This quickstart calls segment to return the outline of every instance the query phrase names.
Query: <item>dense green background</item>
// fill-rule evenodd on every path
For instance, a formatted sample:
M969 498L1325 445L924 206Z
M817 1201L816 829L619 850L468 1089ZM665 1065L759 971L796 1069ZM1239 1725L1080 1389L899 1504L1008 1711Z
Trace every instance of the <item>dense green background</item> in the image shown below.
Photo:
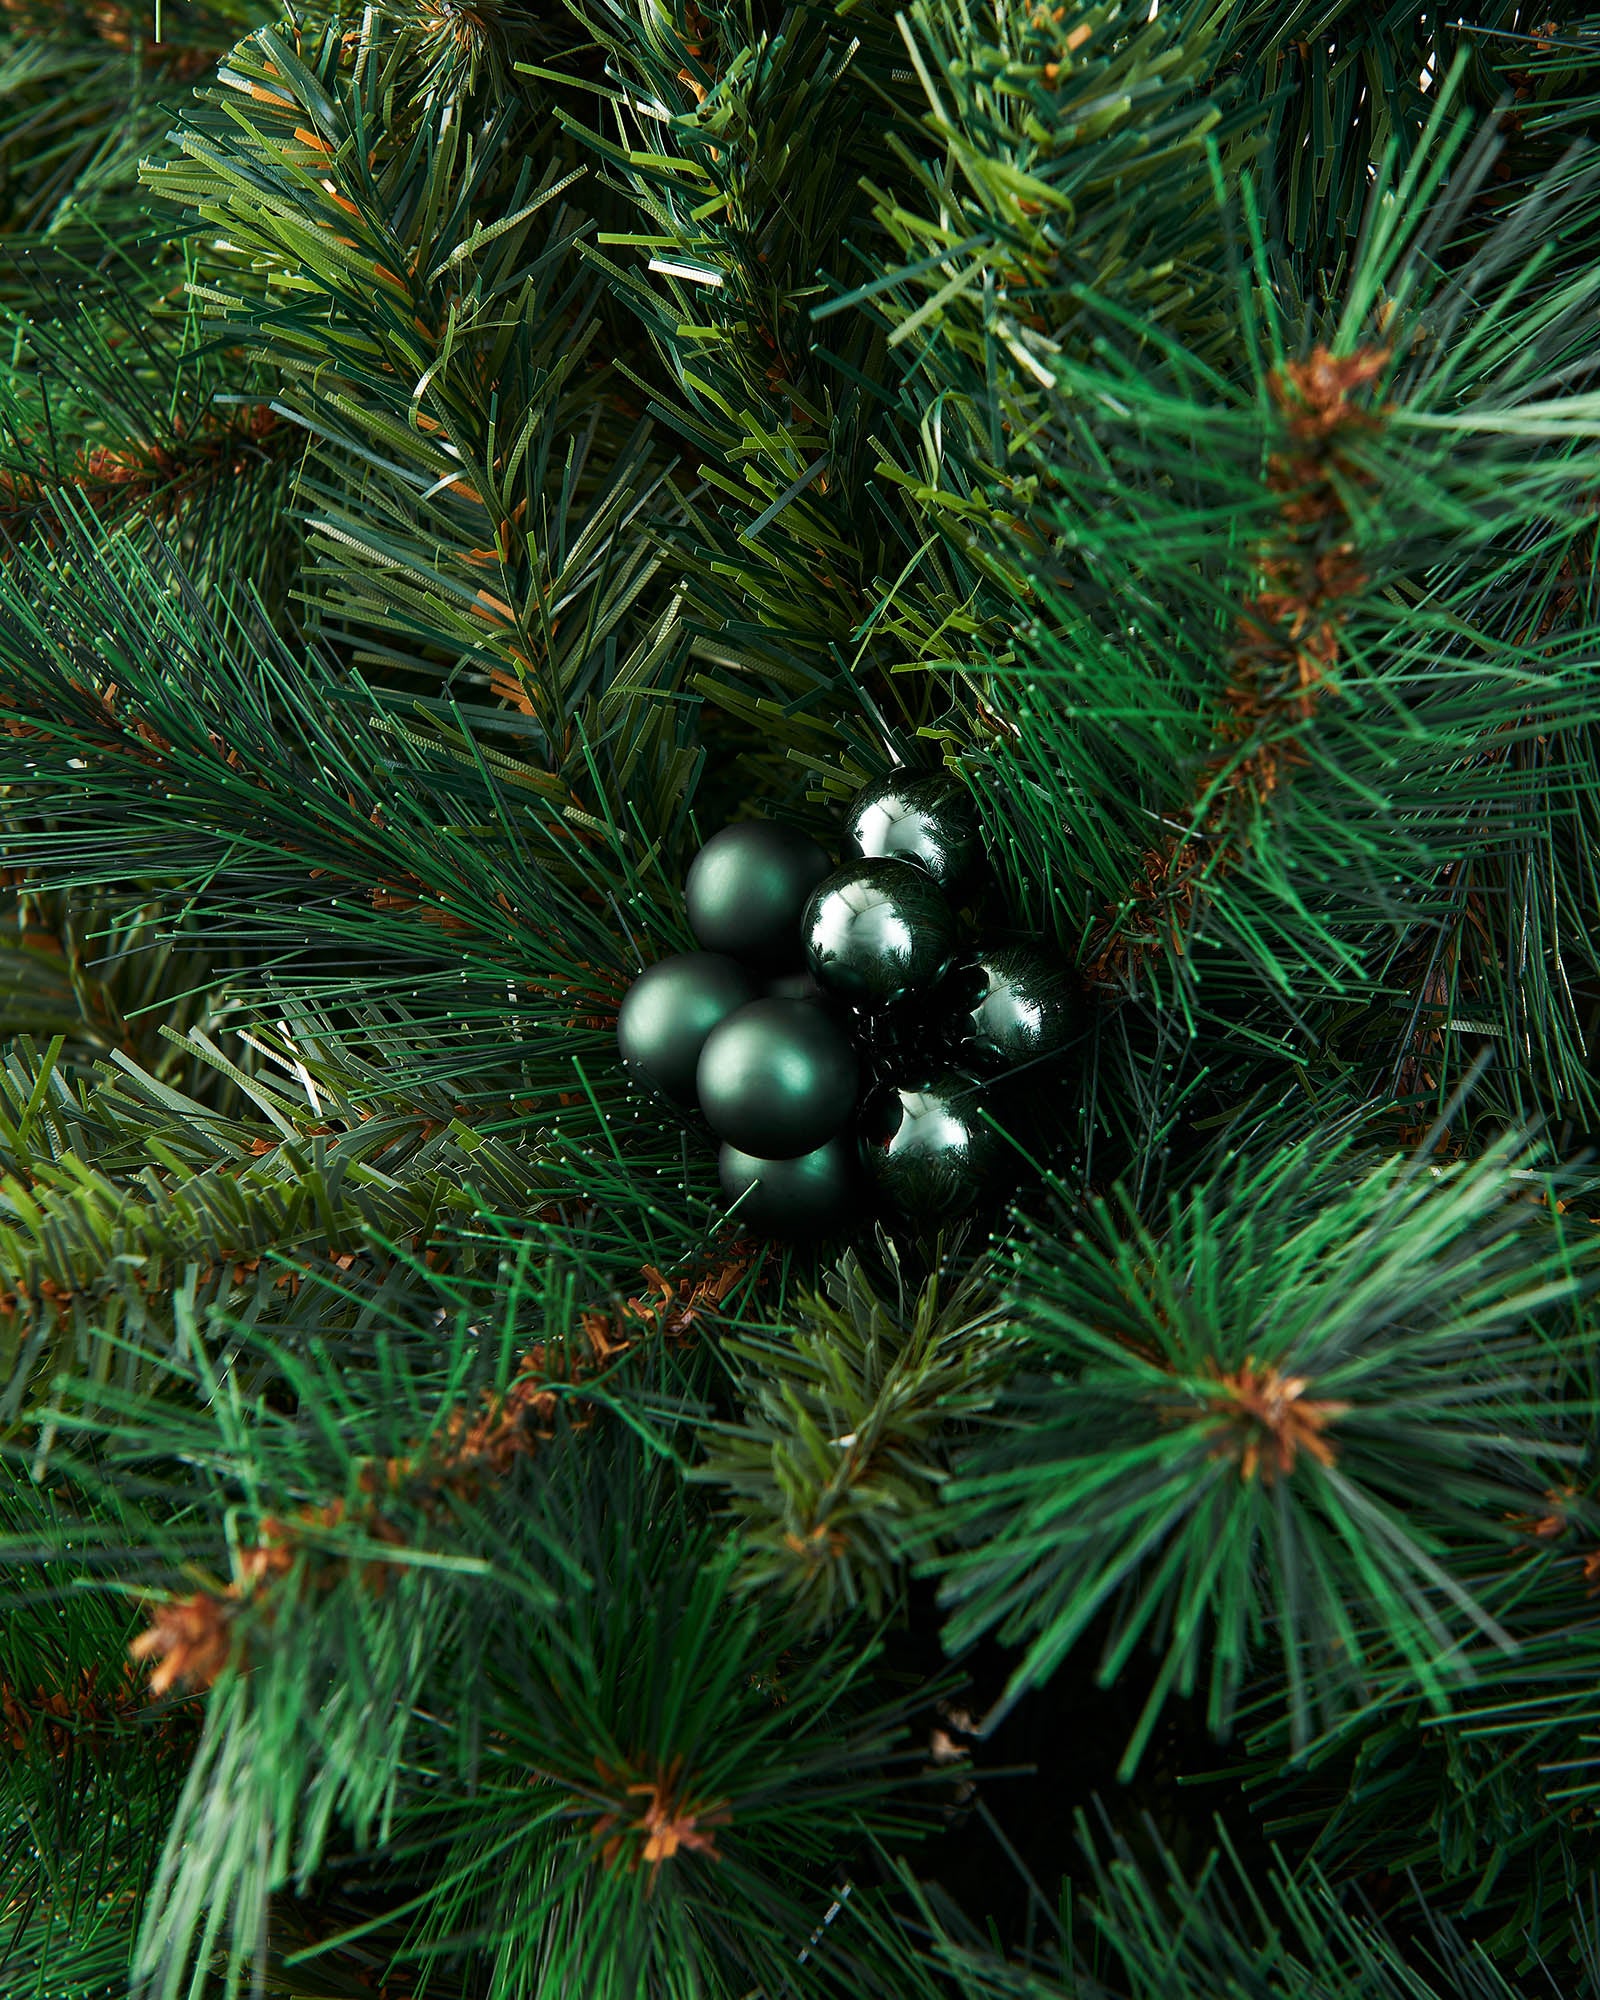
M1495 5L1466 23L1414 8L1136 5L387 4L363 8L0 0L0 1407L6 1615L0 1650L0 1991L19 2000L334 2000L776 2000L779 1994L1080 2000L1488 2000L1596 1994L1597 1375L1600 651L1593 526L1600 483L1600 24ZM740 1238L721 1215L709 1148L621 1073L611 1024L639 966L689 943L681 882L700 839L748 811L787 817L832 846L852 793L897 763L943 770L977 802L992 864L986 920L1076 968L1084 1032L1034 1086L1003 1197L937 1241L870 1224L813 1254Z

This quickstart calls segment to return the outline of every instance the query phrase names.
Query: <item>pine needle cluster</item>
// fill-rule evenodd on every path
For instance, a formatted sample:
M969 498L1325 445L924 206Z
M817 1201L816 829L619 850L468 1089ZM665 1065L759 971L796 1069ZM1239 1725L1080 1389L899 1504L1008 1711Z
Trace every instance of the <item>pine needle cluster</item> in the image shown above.
M1600 604L1596 591L1600 42L1588 21L1205 0L876 4L871 0L381 0L379 5L0 0L0 1564L0 1991L46 2000L555 2000L871 2000L1517 2000L1596 1993L1600 1090ZM724 1214L711 1149L618 1062L616 1008L645 964L694 945L682 885L697 845L732 817L779 817L831 846L857 787L910 766L971 799L988 852L987 922L1072 966L1085 1024L1069 1055L1028 1074L1005 1188L956 1235L868 1219L821 1247L757 1240ZM1121 1759L1100 1811L1003 1761L1019 1717ZM1181 1828L1140 1819L1150 1770L1213 1781ZM983 1902L997 1857L1019 1889L1016 1924Z

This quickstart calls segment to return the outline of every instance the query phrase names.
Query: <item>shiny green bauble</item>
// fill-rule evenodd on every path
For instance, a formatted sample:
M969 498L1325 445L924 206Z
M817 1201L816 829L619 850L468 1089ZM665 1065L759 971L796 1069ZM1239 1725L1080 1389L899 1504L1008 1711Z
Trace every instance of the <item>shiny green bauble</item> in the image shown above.
M917 864L945 889L954 889L967 879L984 856L979 821L969 793L942 775L916 775L902 771L867 788L854 801L845 825L845 852L861 857L897 859Z
M716 1136L741 1151L766 1160L792 1159L816 1149L841 1132L854 1107L859 1076L857 1055L845 1030L826 1009L804 999L757 999L724 1019L707 1037L696 1070L700 1107Z
M690 866L685 884L685 901L690 928L703 947L771 970L799 963L798 927L809 894L831 869L828 856L816 842L798 829L762 819L730 824L704 844Z
M930 1080L883 1087L862 1108L860 1154L873 1187L891 1208L914 1222L929 1224L958 1216L975 1206L984 1194L1000 1153L1002 1141L981 1114L982 1090L972 1077L952 1071Z
M971 1060L991 1069L1011 1069L1057 1054L1072 1039L1078 1015L1077 995L1067 966L1027 947L1001 947L983 952L970 967L963 967L951 981L956 998L955 1023L967 1037Z
M800 925L807 963L822 987L859 1008L884 1007L939 980L949 965L956 949L955 915L938 885L919 868L891 859L866 859L850 863L826 878L812 893Z
M697 1067L706 1038L719 1023L755 998L755 985L747 970L726 956L703 952L674 955L649 966L631 985L622 999L617 1018L617 1038L624 1065L637 1079L685 1106L694 1103Z
M737 1202L732 1220L755 1235L795 1241L825 1234L843 1225L852 1214L858 1173L853 1146L843 1137L835 1137L809 1152L792 1159L765 1160L726 1144L720 1149L718 1165L721 1188L730 1205Z

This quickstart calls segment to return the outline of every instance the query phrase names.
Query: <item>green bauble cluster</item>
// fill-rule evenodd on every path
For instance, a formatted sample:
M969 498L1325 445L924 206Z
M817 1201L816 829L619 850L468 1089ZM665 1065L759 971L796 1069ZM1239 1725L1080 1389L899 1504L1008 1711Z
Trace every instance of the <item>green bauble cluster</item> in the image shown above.
M984 858L980 829L967 795L938 774L916 777L902 772L866 788L853 803L845 830L846 851L865 859L883 858L915 862L946 891L953 892L975 876Z
M775 972L793 968L797 961L794 943L796 920L811 890L829 871L828 855L813 839L776 821L749 820L726 827L703 846L691 864L685 883L686 907L691 929L705 950L728 955Z
M625 996L618 1018L618 1043L628 1071L678 1105L698 1109L720 1144L719 1177L739 1219L758 1233L793 1238L832 1232L859 1212L863 1177L890 1211L914 1223L933 1223L973 1207L990 1183L1001 1147L983 1109L990 1086L1008 1073L1054 1055L1070 1040L1075 1009L1067 968L1023 947L965 950L956 896L970 887L983 855L977 819L967 795L943 777L901 775L872 786L854 802L845 827L845 862L835 870L815 840L779 823L756 820L725 827L694 857L684 886L689 925L704 948L649 966Z
M720 1144L719 1175L740 1220L758 1233L798 1238L835 1228L850 1211L858 1178L852 1122L861 1080L860 1058L846 1024L805 971L799 941L800 919L810 894L832 867L825 850L797 829L761 819L729 825L704 845L691 864L684 890L690 927L705 949L669 958L647 968L624 996L617 1023L619 1048L629 1073L682 1106L698 1109Z
M1072 1038L1077 1010L1068 968L1025 946L963 948L955 901L972 888L984 858L980 830L968 795L940 775L897 774L868 788L853 804L846 824L845 847L855 858L816 887L803 918L808 963L819 983L856 1008L872 1051L871 1080L857 1121L860 1155L869 1180L886 1208L919 1223L934 1224L973 1208L992 1182L1003 1147L986 1113L996 1082L1059 1053Z

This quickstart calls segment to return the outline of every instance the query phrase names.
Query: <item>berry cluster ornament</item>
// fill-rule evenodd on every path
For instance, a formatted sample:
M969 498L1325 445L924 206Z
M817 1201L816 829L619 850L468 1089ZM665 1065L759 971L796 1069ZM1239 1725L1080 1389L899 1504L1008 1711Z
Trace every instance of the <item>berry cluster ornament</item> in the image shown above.
M1071 1041L1075 1008L1067 969L1028 947L963 948L958 902L972 888L984 855L978 819L969 795L942 776L899 773L865 789L847 815L844 846L851 859L814 889L801 919L807 962L820 987L851 1006L866 1048L869 1083L857 1121L860 1155L870 1182L886 1207L911 1221L932 1225L972 1209L992 1184L1003 1146L990 1116L994 1087L1006 1074L1055 1055Z
M951 1071L929 1078L889 1085L874 1093L865 1108L862 1123L863 1149L875 1186L900 1212L931 1222L958 1215L971 1206L992 1174L1001 1147L995 1127L983 1118L983 1086L974 1075Z
M804 1238L836 1229L847 1213L858 1177L853 1144L841 1135L794 1159L767 1160L725 1144L718 1155L719 1179L723 1194L745 1224L756 1233L777 1237Z
M618 1045L629 1073L681 1106L697 1108L719 1143L719 1183L740 1220L758 1233L794 1238L830 1233L859 1211L864 1180L892 1214L931 1226L972 1209L992 1184L1004 1147L985 1109L1007 1074L1057 1055L1072 1039L1075 1003L1067 969L1026 946L964 946L966 907L984 855L972 800L946 777L900 773L867 788L849 809L838 869L810 836L780 823L754 819L723 828L694 857L684 887L689 925L702 948L647 967L625 996L618 1016Z
M788 1160L811 1151L842 1131L854 1107L859 1079L859 1060L849 1035L833 1014L813 1001L795 998L756 999L726 1016L707 1035L699 1057L696 1082L700 1108L720 1140L758 1158Z
M753 819L724 828L701 848L687 874L685 897L690 927L704 950L672 956L645 969L623 998L616 1024L620 1054L631 1076L682 1106L699 1110L720 1145L718 1178L742 1221L760 1234L801 1237L835 1228L849 1211L858 1177L853 1116L859 1091L860 1061L852 1035L804 965L799 924L809 896L833 865L823 848L799 830L776 822Z
M972 1059L984 1067L1011 1069L1054 1055L1069 1043L1075 1015L1074 995L1066 968L1028 947L1009 946L981 952L963 969L953 1007L962 1035L969 1041Z
M620 1006L617 1025L619 1047L626 1068L640 1080L682 1105L695 1102L697 1069L704 1042L718 1024L756 998L757 988L748 970L719 952L677 954L649 966L629 988Z

